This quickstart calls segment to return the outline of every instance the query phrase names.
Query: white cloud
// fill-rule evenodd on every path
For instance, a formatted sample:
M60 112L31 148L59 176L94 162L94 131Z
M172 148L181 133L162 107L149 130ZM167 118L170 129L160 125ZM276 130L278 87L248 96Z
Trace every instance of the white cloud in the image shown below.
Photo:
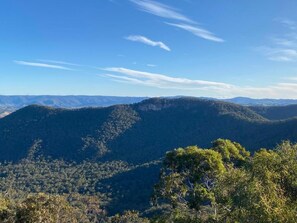
M103 69L104 71L111 72L103 75L115 81L130 84L140 85L164 89L171 89L178 90L177 94L188 94L185 92L190 92L189 95L195 95L199 92L200 95L207 96L222 98L231 97L242 96L256 98L297 98L297 83L288 83L284 82L272 84L267 86L260 87L250 86L240 86L221 82L217 82L201 80L195 80L186 78L174 77L162 74L152 73L140 71L117 67Z
M153 64L147 64L148 67L157 67L157 65Z
M178 12L177 11L177 10L169 6L155 1L147 0L129 0L138 6L140 10L144 11L151 14L164 18L177 20L190 23L194 23L193 21L184 15Z
M171 51L171 50L167 45L160 41L154 41L144 36L136 35L130 35L132 36L125 37L125 39L136 42L138 42L148 45L161 48L162 49L167 51Z
M297 28L297 23L295 21L285 18L279 18L274 20L280 23L284 26L292 30L296 30Z
M30 62L26 61L19 61L17 60L13 62L19 65L31 66L36 67L48 68L52 69L69 70L73 70L73 69L63 66L51 64L43 63Z
M281 62L287 62L296 61L297 59L297 49L291 48L272 47L259 47L258 50L260 50L269 60Z
M201 38L212 41L219 42L224 42L224 40L220 38L215 36L214 34L209 31L205 29L201 28L200 27L187 24L183 24L169 23L166 22L167 25L173 26L187 31Z
M288 77L284 78L284 80L295 81L297 81L297 76L293 76L295 77Z
M207 30L198 26L199 25L194 25L192 24L197 24L196 22L190 19L186 16L180 13L175 9L167 5L157 2L149 0L129 0L132 2L136 4L139 8L141 10L157 16L178 21L180 23L166 23L168 22L164 23L171 26L174 26L187 31L201 38L212 41L219 42L224 42L223 38L216 37L214 34Z
M217 82L206 81L200 80L193 80L185 78L173 77L161 74L145 72L123 68L114 67L112 68L106 68L102 70L117 73L117 75L113 75L108 74L108 76L115 79L119 79L129 81L133 77L133 83L140 83L151 86L161 88L165 88L186 89L200 89L207 88L211 89L220 88L231 88L232 86L228 84Z
M296 46L296 42L294 40L287 38L274 38L276 37L272 38L272 42L277 45L279 46L286 47L294 47Z
M76 66L83 66L83 65L72 63L63 61L51 60L41 59L36 60L41 62L48 63L59 64L63 65Z
M296 22L286 19L277 19L276 21L289 30L287 33L282 34L278 36L273 36L269 45L258 47L257 50L259 51L269 60L281 62L297 62L297 26Z

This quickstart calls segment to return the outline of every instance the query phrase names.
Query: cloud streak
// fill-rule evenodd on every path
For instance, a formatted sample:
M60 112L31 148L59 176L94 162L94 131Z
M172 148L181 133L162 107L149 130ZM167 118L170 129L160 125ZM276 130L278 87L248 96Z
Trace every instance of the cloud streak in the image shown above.
M37 61L45 63L49 63L58 64L72 66L84 66L79 64L73 63L62 61L52 60L42 59L38 59Z
M261 52L268 60L280 62L297 62L297 23L293 21L286 19L277 19L276 21L280 23L284 28L288 29L290 30L286 33L280 36L271 38L271 42L269 45L258 47L257 50Z
M140 83L149 86L161 88L182 89L201 89L206 88L210 89L223 88L231 88L232 86L228 84L217 82L206 81L200 80L193 80L185 78L173 77L161 74L145 72L141 71L133 70L125 68L111 67L113 68L106 68L102 70L115 73L118 75L112 74L105 74L105 75L114 79L123 80L133 83Z
M169 23L166 22L166 24L172 26L182 29L191 33L194 34L194 35L204 39L216 42L224 42L224 40L220 38L215 36L214 34L207 30L199 27L187 24L183 24Z
M154 15L157 16L168 19L172 19L181 21L189 23L196 23L190 19L186 16L180 13L175 9L167 5L157 2L149 0L129 0L132 2L137 5L139 9L143 11Z
M34 62L22 61L16 60L13 62L19 65L29 66L36 67L47 68L51 69L68 70L74 70L70 68L64 66L51 64L45 63L40 63Z
M162 48L161 49L168 51L172 51L171 50L167 45L160 41L154 41L144 36L138 35L131 35L127 37L124 38L130 41L139 42L150 46Z
M184 91L189 91L190 95L194 95L198 93L198 92L204 96L211 96L220 98L225 97L232 97L241 96L257 98L296 98L297 92L297 83L291 83L284 82L272 84L268 86L261 87L245 86L240 86L221 82L217 82L201 80L195 80L186 78L174 77L168 75L153 73L146 72L134 70L119 67L103 68L102 70L109 73L104 74L103 76L115 81L127 84L139 85L163 89L172 89Z
M129 0L132 2L137 5L140 10L154 15L157 16L176 21L173 23L165 22L165 24L179 28L189 32L193 34L198 37L211 41L218 42L224 42L224 40L223 39L216 36L211 32L197 25L197 22L196 22L184 15L179 12L175 9L169 6L155 1L149 0Z

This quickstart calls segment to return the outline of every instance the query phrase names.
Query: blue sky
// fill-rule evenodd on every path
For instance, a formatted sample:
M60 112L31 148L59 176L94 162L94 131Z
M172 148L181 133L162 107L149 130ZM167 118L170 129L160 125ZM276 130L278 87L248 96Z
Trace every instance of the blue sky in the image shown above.
M130 96L161 96L184 95L217 97L222 98L240 96L246 96L256 98L297 98L297 0L260 0L241 1L223 0L219 1L199 0L65 0L0 0L0 94L9 95L107 95Z

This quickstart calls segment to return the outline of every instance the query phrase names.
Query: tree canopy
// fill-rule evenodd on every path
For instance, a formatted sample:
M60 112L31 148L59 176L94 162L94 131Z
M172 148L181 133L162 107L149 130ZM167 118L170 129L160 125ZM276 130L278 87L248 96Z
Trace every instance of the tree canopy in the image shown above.
M278 146L275 150L262 149L256 152L251 156L242 146L235 142L228 140L219 139L213 142L213 147L206 149L202 149L196 146L181 148L175 150L167 153L161 173L160 182L156 185L154 200L156 204L166 203L171 205L171 210L167 216L160 218L157 222L175 222L279 222L297 222L297 145L289 142L284 142Z

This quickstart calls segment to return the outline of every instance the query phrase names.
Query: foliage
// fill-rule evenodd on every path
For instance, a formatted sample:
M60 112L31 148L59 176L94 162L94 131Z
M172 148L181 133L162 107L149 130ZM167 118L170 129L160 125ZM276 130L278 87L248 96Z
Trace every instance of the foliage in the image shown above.
M249 108L257 113L262 116L270 120L283 120L287 119L296 118L297 116L297 107L296 103L295 103L291 105L281 106L250 106Z
M93 202L95 201L93 199L86 201L84 197L82 199L79 195L74 195L77 201L73 202L73 197L70 198L70 195L49 195L41 193L36 194L29 194L26 198L19 200L14 200L6 201L5 207L5 211L1 210L0 215L1 222L14 223L57 223L55 222L64 223L91 223L100 222L106 218L104 212L100 208L98 202L94 203L93 207L89 207L90 201Z
M288 142L284 142L278 146L275 150L269 150L263 149L257 152L251 157L245 149L237 143L226 140L219 139L213 143L213 147L208 149L203 150L197 147L193 147L181 148L168 153L166 155L160 181L155 188L155 203L168 203L172 205L172 211L168 214L162 215L157 222L190 222L192 218L196 222L297 222L297 144L292 144ZM177 215L173 213L183 213ZM186 216L184 219L180 216ZM170 221L167 219L174 219Z
M128 163L120 161L104 162L97 162L85 161L81 163L69 162L61 160L46 159L42 157L38 156L39 140L35 144L29 151L28 158L16 163L5 162L0 164L0 193L6 194L6 197L13 200L21 200L27 197L28 194L43 193L54 195L74 194L83 196L84 200L91 199L100 199L100 206L108 210L108 214L114 214L128 209L145 210L150 204L149 199L153 191L152 185L157 182L159 169L159 161L141 165L129 165ZM71 200L77 200L75 197L71 196Z
M149 220L146 218L144 218L140 217L138 212L132 211L127 211L120 215L118 214L110 218L108 222L113 223L149 223Z
M203 149L196 146L181 148L168 152L163 162L159 182L154 189L153 201L154 207L144 212L130 211L133 206L127 200L133 196L127 190L134 191L138 184L141 188L137 190L142 192L149 185L144 178L150 178L151 164L136 166L130 166L122 162L100 163L88 162L78 163L69 163L59 160L48 160L41 157L33 158L38 151L39 140L31 149L28 158L18 163L4 163L0 165L2 195L0 199L0 221L4 223L29 223L33 222L48 223L56 222L65 223L99 223L103 222L118 223L195 223L236 222L245 223L254 222L273 223L277 222L286 223L297 222L297 145L286 141L277 146L274 150L262 149L251 155L243 146L230 140L218 139L212 143L210 148ZM122 206L119 210L127 209L124 213L108 217L106 207L107 202ZM132 200L137 206L141 206L143 200ZM142 178L134 179L144 172L143 168L148 172ZM143 183L132 184L138 180ZM120 205L126 201L127 205ZM158 168L157 162L154 167ZM109 186L114 189L108 190Z

